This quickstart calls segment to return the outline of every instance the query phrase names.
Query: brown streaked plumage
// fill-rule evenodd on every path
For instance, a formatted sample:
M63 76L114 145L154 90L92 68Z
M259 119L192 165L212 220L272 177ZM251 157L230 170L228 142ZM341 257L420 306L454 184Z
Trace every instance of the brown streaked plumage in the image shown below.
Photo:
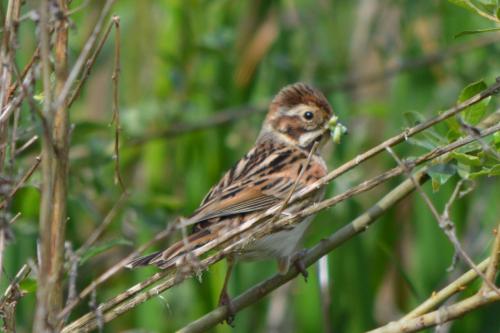
M181 240L165 250L133 260L128 267L152 264L164 269L174 266L186 253L216 238L227 230L261 213L271 207L284 201L290 192L315 142L323 145L329 137L327 126L333 112L327 100L322 93L308 85L301 83L297 83L283 88L272 101L261 131L253 148L225 174L219 182L208 193L199 207L183 224L192 226L192 231L186 240ZM259 238L231 257L246 260L276 258L281 272L287 272L292 257L297 251L300 241L312 218L308 217L288 230L284 230ZM327 174L327 169L318 149L312 156L303 175L297 183L296 192ZM321 190L301 201L296 202L286 208L284 213L294 213L324 196ZM230 268L221 295L221 301L230 305L226 290Z

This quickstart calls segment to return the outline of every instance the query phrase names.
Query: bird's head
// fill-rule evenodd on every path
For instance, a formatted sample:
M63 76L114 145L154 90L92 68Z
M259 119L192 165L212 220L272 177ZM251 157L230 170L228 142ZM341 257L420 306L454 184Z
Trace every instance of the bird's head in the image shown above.
M284 87L275 97L271 103L269 109L262 131L259 138L266 138L271 136L275 139L286 144L295 145L303 148L310 149L315 142L319 142L320 145L325 143L328 136L328 123L333 114L333 111L325 96L318 90L304 83L297 83Z

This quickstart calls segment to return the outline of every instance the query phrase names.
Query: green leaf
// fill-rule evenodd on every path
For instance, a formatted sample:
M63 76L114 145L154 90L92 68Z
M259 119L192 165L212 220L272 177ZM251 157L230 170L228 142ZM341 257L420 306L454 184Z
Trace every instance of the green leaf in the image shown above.
M36 292L37 288L37 283L36 279L31 278L27 278L22 281L21 281L19 285L20 289L26 293L31 293Z
M489 170L488 176L500 176L500 164L498 164L494 166Z
M426 119L421 113L414 111L407 111L403 113L403 115L404 117L409 126L414 126L419 124L425 121Z
M473 9L473 7L470 1L464 0L448 0L449 2L461 7L472 11Z
M457 167L453 164L448 163L446 164L437 164L430 167L427 172L430 177L431 177L432 181L433 190L435 191L439 190L439 187L444 184L457 172Z
M486 108L490 101L491 97L487 97L481 101L470 106L466 108L463 112L464 116L463 118L465 122L471 125L475 125L483 118ZM463 89L458 99L458 103L464 102L487 88L487 85L481 80L470 84Z
M427 140L423 140L415 138L408 138L407 142L410 144L421 147L427 150L432 150L439 146L432 143Z
M457 165L457 173L462 179L466 179L466 180L471 178L471 170L472 170L471 166L464 164L459 162Z
M500 132L495 132L493 136L493 141L495 145L496 145L500 144Z
M467 35L469 35L483 33L491 32L500 31L500 27L494 27L496 28L479 29L475 30L471 30L463 31L455 35L454 38L458 38ZM498 13L497 14L498 16Z
M479 166L482 164L480 158L476 156L460 153L455 151L451 153L451 156L457 160L457 161L466 165L473 166Z
M441 135L435 130L432 128L430 128L418 134L416 137L408 138L407 142L411 144L419 146L429 150L431 150L441 145L445 144L449 141ZM403 114L406 120L408 126L414 126L421 123L427 119L423 115L417 112L413 111L408 111Z
M132 245L132 242L122 238L118 238L120 239L114 239L109 241L102 244L96 245L91 247L81 256L80 265L83 265L86 261L95 256L106 251L111 248L115 246L124 245Z
M500 176L500 164L498 164L490 168L483 168L479 171L472 173L469 174L469 178L471 179L475 179L482 176L486 176L491 177L496 176Z
M480 4L484 8L480 8L475 5L472 1L466 0L447 0L450 2L460 7L464 8L473 13L480 16L485 17L484 14L492 15L490 11L492 6L492 3L486 3L484 2ZM498 9L497 11L497 18L498 16ZM491 18L487 18L489 19L495 21Z

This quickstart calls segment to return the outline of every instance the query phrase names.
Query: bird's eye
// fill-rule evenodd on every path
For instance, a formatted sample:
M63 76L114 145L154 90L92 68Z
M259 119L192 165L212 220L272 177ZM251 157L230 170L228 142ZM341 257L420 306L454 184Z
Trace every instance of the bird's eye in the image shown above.
M312 120L314 116L314 114L310 111L308 111L304 113L303 117L307 120Z

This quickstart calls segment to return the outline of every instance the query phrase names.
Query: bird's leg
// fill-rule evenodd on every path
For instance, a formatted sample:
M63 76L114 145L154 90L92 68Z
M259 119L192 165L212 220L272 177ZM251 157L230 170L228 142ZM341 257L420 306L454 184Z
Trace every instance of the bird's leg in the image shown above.
M293 256L292 260L295 267L301 274L303 276L305 281L307 282L308 276L309 275L307 270L303 259L304 257L307 253L307 249L302 249L304 250L299 251Z
M227 264L227 268L225 277L222 289L219 298L219 306L225 305L227 308L227 314L226 321L228 325L232 326L236 312L233 305L232 301L227 291L228 284L232 273L234 263L234 259L231 255L226 258Z

